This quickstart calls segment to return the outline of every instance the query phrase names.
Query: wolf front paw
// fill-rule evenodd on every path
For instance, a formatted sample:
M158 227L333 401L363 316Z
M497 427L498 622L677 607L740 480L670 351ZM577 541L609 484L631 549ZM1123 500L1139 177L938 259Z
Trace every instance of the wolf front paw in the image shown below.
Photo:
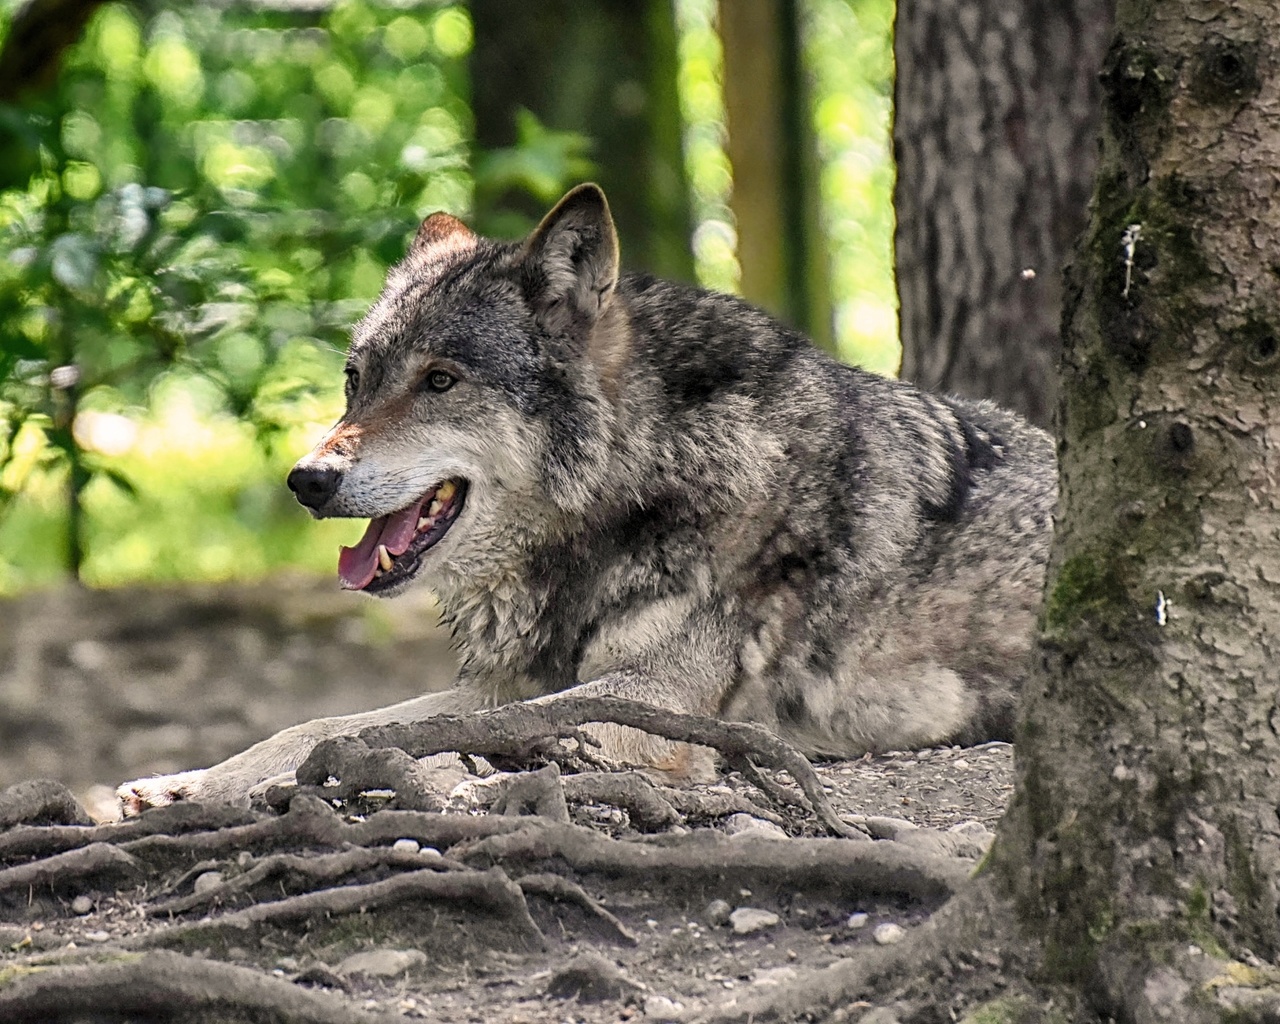
M166 806L179 801L201 799L205 770L194 770L176 774L147 778L123 784L117 788L116 793L121 803L124 818L132 817L149 808Z

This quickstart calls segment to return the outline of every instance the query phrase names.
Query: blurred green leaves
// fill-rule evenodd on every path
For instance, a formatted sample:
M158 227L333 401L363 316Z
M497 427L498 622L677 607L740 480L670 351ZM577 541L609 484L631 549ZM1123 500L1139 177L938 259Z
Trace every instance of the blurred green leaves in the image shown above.
M470 21L462 7L438 4L405 9L344 0L325 10L272 10L255 3L162 8L110 3L99 11L67 58L54 94L0 110L0 130L9 145L0 166L0 517L20 494L66 511L62 555L49 560L93 579L111 578L112 545L86 544L81 502L113 505L141 494L126 449L107 455L106 424L155 420L158 389L199 387L201 412L213 422L240 422L268 460L283 432L336 402L338 356L351 323L376 293L389 264L399 259L421 215L432 208L467 214L472 190L465 143L470 134L462 62L471 44ZM10 568L27 564L26 551L10 552L7 521L0 519L1 555ZM209 509L190 511L205 522Z

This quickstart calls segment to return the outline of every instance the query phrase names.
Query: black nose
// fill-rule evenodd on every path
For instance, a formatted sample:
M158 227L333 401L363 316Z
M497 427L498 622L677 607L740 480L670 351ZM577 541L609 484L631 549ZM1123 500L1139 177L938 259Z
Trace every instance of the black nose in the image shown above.
M298 466L294 468L287 477L287 483L299 502L311 509L318 511L324 506L337 490L342 475L340 471L330 468L306 468Z

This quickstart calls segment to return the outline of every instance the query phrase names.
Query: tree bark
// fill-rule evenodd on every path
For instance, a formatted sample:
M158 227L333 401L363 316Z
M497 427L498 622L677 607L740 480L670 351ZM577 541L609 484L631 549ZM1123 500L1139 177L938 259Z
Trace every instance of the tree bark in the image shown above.
M516 110L526 108L552 130L579 132L592 141L591 154L618 228L624 261L628 267L693 282L692 217L682 150L682 124L677 91L677 36L671 0L472 0L470 7L476 39L471 58L472 100L476 141L482 152L516 144ZM518 209L534 224L545 209L546 198L480 192L476 197L481 230L498 207Z
M724 48L724 91L728 130L727 149L734 176L730 203L736 224L742 295L806 334L828 351L834 351L834 326L827 247L822 228L818 162L810 93L802 64L799 15L796 0L721 0L718 7L719 28Z
M1071 245L1083 229L1094 171L1100 95L1096 75L1107 44L1115 0L1020 0L1012 5L994 0L937 0L898 4L895 37L896 258L903 351L902 375L929 389L994 400L1047 427L1054 402L1061 302L1061 271Z
M1146 2L1119 0L1116 36L1104 65L1103 146L1091 221L1067 274L1060 421L1061 503L1037 654L1018 742L1017 787L993 857L1028 927L1044 938L1048 972L1094 993L1101 1011L1125 1020L1226 1020L1230 992L1248 989L1269 1008L1229 1019L1275 1019L1275 979L1260 968L1280 955L1280 775L1280 175L1280 7L1269 0Z

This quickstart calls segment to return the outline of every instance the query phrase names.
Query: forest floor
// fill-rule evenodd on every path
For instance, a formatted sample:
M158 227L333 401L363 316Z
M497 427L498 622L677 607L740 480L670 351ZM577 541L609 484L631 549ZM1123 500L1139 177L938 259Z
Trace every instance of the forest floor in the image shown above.
M533 743L528 757L492 758L506 769L480 781L460 767L415 775L397 791L367 781L348 792L319 786L272 794L273 809L247 811L177 805L122 823L92 825L82 807L101 817L109 810L100 787L143 772L189 766L279 726L276 713L228 711L267 706L298 720L345 709L326 681L308 690L280 667L266 673L288 697L264 693L263 676L234 665L239 648L250 665L297 661L300 680L319 671L310 659L351 667L428 651L440 639L422 632L387 645L396 629L357 630L313 610L276 629L261 595L237 603L221 591L199 597L221 615L184 614L181 601L123 602L124 609L149 608L150 629L125 628L131 613L87 614L83 596L48 598L37 614L10 615L44 637L14 642L0 688L0 718L12 728L16 702L39 741L0 745L0 782L19 783L0 795L0 1020L346 1021L416 1019L446 1022L577 1022L798 1019L770 1001L911 942L920 925L972 876L1012 789L1012 749L1006 744L897 753L814 767L838 820L823 824L784 771L723 770L715 781L677 789L637 772L556 755ZM139 658L183 686L135 722L123 708L136 707ZM912 1019L912 1011L846 998L813 1019L889 1021ZM185 629L184 650L208 644L225 654L175 674L167 639ZM948 971L989 975L1000 951L981 947L952 950ZM356 707L400 698L404 681L390 669L355 695ZM958 1020L991 993L958 984L944 1019ZM19 781L37 774L61 777L73 793ZM103 746L105 729L154 737ZM339 648L324 655L315 636L300 648L295 639L309 628ZM30 700L41 684L62 687L63 700ZM191 760L175 765L181 735L193 737ZM98 671L95 717L85 679ZM198 738L208 722L222 723L214 739ZM74 611L51 615L49 601Z

